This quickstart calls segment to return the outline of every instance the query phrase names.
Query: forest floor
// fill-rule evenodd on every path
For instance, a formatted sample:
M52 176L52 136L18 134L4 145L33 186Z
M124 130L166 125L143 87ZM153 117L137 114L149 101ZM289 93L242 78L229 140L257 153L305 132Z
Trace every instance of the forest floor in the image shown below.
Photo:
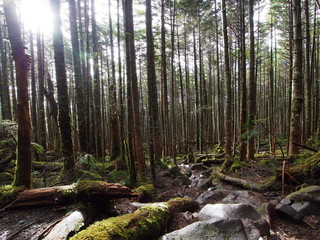
M20 209L0 211L0 240L29 239L34 240L41 239L41 237L47 230L47 228L53 225L57 222L70 210L69 207L40 207L42 208ZM311 240L320 239L320 216L311 216L306 218L302 224L299 224L279 218L276 219L274 232L279 240ZM174 174L168 174L167 170L157 171L156 192L156 201L167 201L172 198L177 197L188 197L196 200L200 194L206 191L192 186L172 185L175 178ZM251 182L258 182L270 176L270 172L263 166L256 164L248 164L231 173L231 176L248 180ZM197 217L191 214L187 219L183 213L178 213L173 218L167 231L172 231L183 227L197 221ZM131 204L131 200L122 200L114 203L115 207L113 214L123 214L134 211L137 207ZM261 202L267 202L281 196L281 192L273 191L268 191L260 193L248 190L252 194ZM244 190L232 185L219 182L219 189L234 191L235 190ZM192 182L199 178L201 171L194 170L190 178ZM286 195L295 190L290 186L286 186ZM110 216L102 215L97 218L97 221ZM213 164L212 168L216 168ZM279 165L282 163L279 160Z

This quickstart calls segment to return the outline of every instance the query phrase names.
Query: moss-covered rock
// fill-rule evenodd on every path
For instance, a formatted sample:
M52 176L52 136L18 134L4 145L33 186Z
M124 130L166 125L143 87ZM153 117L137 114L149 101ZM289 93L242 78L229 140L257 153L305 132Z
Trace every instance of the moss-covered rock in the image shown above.
M132 190L137 193L141 196L140 198L140 201L143 202L151 201L156 198L155 192L155 188L153 184L152 183L148 183L143 185L142 185Z
M310 178L319 179L320 171L320 152L318 152L311 157L309 158L299 159L299 161L296 161L294 165L290 168L290 172L295 176L302 176L309 180L310 182Z
M178 198L165 203L160 203L153 205L140 208L133 213L111 218L95 223L71 238L73 240L83 240L87 239L96 240L139 240L155 239L164 233L168 219L174 212L190 210L188 211L194 211L198 206L193 200Z

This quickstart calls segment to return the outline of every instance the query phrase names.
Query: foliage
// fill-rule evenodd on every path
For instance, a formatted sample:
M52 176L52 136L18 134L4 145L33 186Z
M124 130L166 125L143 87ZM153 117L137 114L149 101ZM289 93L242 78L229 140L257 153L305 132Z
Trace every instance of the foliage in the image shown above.
M114 170L108 174L107 179L108 182L119 183L126 186L131 186L130 178L129 174L125 171L119 170Z
M148 183L143 185L142 185L132 190L135 192L136 192L143 196L142 197L146 199L151 200L155 198L155 188L153 184L152 183Z
M31 145L31 146L35 152L39 154L43 154L45 151L45 149L40 145L36 143L32 142Z

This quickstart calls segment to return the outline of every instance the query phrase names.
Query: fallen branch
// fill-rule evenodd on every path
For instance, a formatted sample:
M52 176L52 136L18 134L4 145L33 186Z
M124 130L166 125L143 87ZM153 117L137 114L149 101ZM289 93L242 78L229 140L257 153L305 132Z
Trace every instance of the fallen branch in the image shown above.
M117 217L110 218L93 224L70 239L73 240L83 240L87 239L94 240L123 240L128 239L132 240L147 239L156 239L163 234L164 234L167 227L168 220L172 217L174 213L184 211L193 211L198 208L198 204L194 200L183 198L177 198L164 203L157 203L144 207L142 207L134 212Z
M275 182L276 181L276 177L274 176L270 177L266 182L262 183L253 183L243 179L231 177L224 174L220 172L213 170L212 171L213 175L214 175L220 180L229 183L233 185L239 186L245 189L251 190L260 191L260 192L270 188Z
M305 145L300 144L296 143L294 143L292 144L302 148L309 150L316 153L317 152L319 152L317 150L312 148Z

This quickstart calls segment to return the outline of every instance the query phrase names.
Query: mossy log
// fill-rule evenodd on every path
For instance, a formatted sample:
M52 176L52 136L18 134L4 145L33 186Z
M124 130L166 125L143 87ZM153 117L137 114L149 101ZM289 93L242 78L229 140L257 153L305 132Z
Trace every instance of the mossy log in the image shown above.
M245 189L258 191L260 192L274 187L275 184L277 179L276 176L271 176L267 181L260 183L253 183L249 181L243 179L231 177L224 174L220 172L213 170L212 171L213 175L220 180L236 186L239 186Z
M290 175L299 180L306 181L310 181L312 177L313 178L315 179L319 179L320 171L320 151L309 158L305 159L303 162L297 163L290 167L288 173L289 171Z
M1 205L9 205L5 208L28 207L48 206L61 205L65 205L73 203L78 201L91 202L103 201L107 202L107 200L112 199L119 198L138 197L138 194L133 192L128 188L122 185L114 183L108 183L100 181L80 181L70 185L45 188L33 189L25 189L18 192L15 196L13 202L2 202ZM1 197L1 191L0 194Z
M124 215L107 219L93 224L86 229L75 235L71 240L83 240L87 239L94 240L138 240L155 239L164 234L167 228L167 224L174 213L182 211L193 211L198 208L198 204L194 201L190 199L181 198L177 198L164 203L158 203L153 205L142 207L134 212L129 214Z

